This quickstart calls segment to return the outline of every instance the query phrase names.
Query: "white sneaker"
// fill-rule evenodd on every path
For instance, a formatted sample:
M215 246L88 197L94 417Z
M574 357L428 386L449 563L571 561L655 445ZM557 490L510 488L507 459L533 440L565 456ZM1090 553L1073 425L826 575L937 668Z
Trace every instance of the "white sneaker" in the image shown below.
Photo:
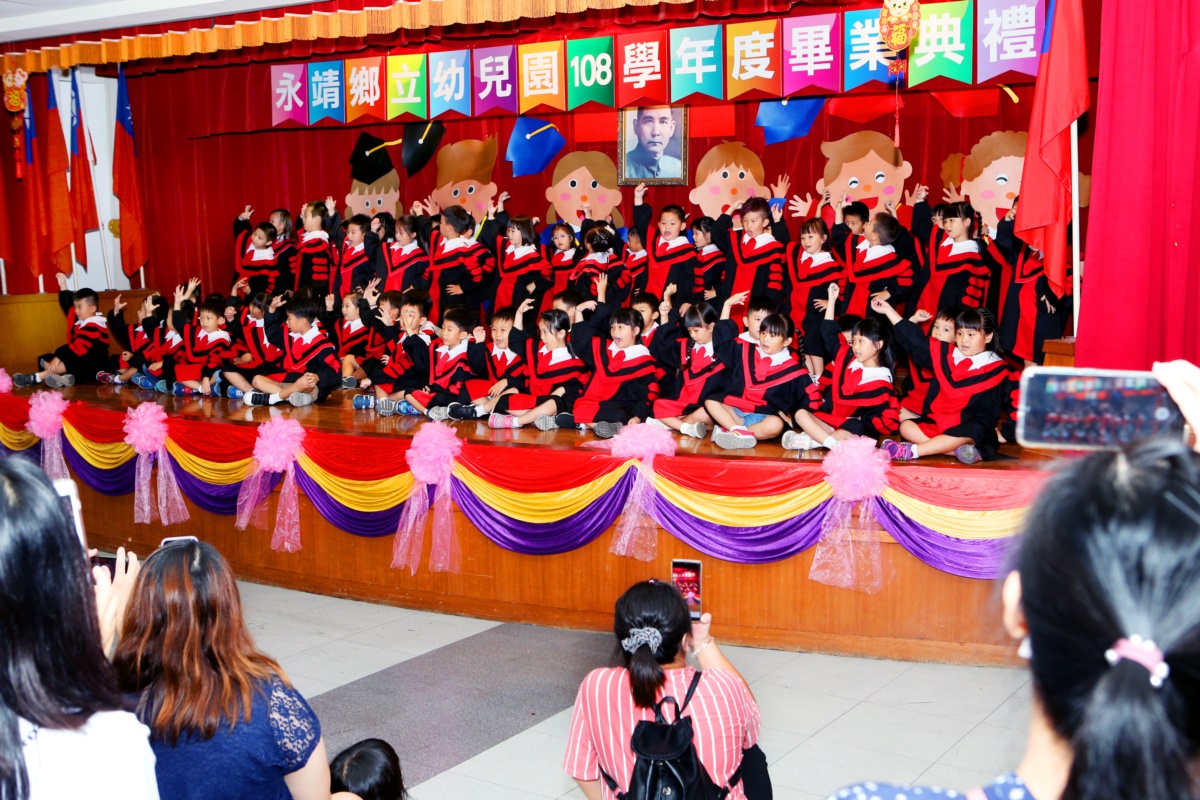
M672 429L664 423L657 419L651 417L646 420L645 424L661 429L668 430Z
M789 450L808 451L820 446L806 432L786 431L782 437L781 443L783 448Z
M680 431L684 436L700 439L704 439L707 434L707 426L703 423L682 423Z
M751 434L744 432L722 430L714 435L713 439L715 444L723 449L746 449L755 447L756 443L755 437Z

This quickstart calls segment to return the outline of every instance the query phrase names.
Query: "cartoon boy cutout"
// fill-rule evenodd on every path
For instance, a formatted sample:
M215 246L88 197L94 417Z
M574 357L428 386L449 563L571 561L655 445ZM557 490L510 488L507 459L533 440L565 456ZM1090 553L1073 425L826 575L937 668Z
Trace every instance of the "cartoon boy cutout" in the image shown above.
M695 176L696 185L689 194L689 201L700 207L703 215L715 219L736 209L739 204L752 197L761 197L769 200L785 197L788 185L787 176L780 176L776 185L768 186L765 179L765 171L760 157L741 143L727 141L710 149L697 165Z
M618 184L616 164L605 153L592 151L576 151L563 156L555 166L551 185L546 189L545 196L550 205L541 237L543 244L550 244L554 223L561 220L571 225L578 237L583 219L605 220L612 214L614 227L624 237L623 221L618 207L623 199Z
M479 225L488 215L489 209L498 192L498 187L491 179L496 160L497 146L495 137L484 140L463 140L443 147L437 154L437 172L436 187L431 196L439 208L459 205L469 212Z
M364 132L359 136L350 159L352 184L345 198L346 218L360 213L370 217L384 211L395 215L400 196L400 176L394 167L384 142L376 137Z
M960 154L951 155L942 163L941 178L946 187L945 196L951 202L966 197L979 212L994 237L996 225L1011 211L1015 198L1019 197L1027 138L1026 132L1003 131L991 133L980 140L965 158Z
M863 201L872 213L883 210L889 203L896 207L898 220L907 228L911 223L911 196L904 193L904 182L912 175L912 167L889 137L874 131L860 131L836 141L822 143L821 151L828 159L823 176L816 184L817 195L821 196L828 191L832 203L840 203L846 196L851 201ZM828 204L822 211L828 225L833 225L834 209Z

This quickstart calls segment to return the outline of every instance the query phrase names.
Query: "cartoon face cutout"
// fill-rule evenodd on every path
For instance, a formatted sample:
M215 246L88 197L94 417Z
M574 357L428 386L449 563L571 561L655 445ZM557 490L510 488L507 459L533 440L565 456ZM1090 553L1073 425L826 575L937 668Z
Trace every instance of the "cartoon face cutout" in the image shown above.
M985 224L995 227L1012 208L1014 199L1019 195L1024 161L1023 156L1004 156L990 163L977 178L963 182L961 189L975 208L979 210Z
M739 165L727 164L709 173L702 183L690 192L689 199L692 203L700 207L704 215L714 219L729 211L734 204L752 197L770 197L770 191L757 180L746 167Z
M585 166L566 174L563 178L546 189L545 197L551 203L558 218L576 227L584 217L583 207L588 206L592 220L605 220L622 201L620 189L605 188Z
M818 180L816 187L818 194L829 190L835 204L847 195L854 201L863 201L871 211L882 210L884 203L890 201L900 206L903 196L904 182L912 174L912 165L905 160L898 167L888 163L872 150L861 158L844 163L836 179L826 185L824 178Z
M489 206L497 194L497 186L494 182L485 184L472 180L466 180L445 185L434 190L432 194L435 201L443 208L460 205L472 215L478 223L487 216Z
M884 5L888 11L893 16L900 16L908 13L914 3L914 0L885 0Z
M356 214L364 214L370 217L384 211L396 215L396 207L400 197L399 188L391 191L380 193L360 193L350 192L345 197L345 217L348 218Z

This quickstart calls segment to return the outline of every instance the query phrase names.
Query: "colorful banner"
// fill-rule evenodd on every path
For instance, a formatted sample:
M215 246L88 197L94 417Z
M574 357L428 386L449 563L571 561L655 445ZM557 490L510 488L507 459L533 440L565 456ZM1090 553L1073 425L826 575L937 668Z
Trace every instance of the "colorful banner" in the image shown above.
M429 115L431 119L437 118L449 112L454 112L467 117L471 116L471 90L472 66L470 49L457 51L435 52L429 54L428 69L429 103Z
M388 56L386 64L387 80L387 119L391 120L401 116L408 115L421 119L427 118L427 98L426 57L424 53L399 56Z
M890 84L895 84L896 76L889 74L889 66L898 55L886 47L880 35L880 13L878 9L868 9L860 11L848 11L843 14L844 48L843 91L849 91L873 80Z
M726 100L732 100L752 92L757 92L771 96L779 96L781 91L781 73L780 64L782 48L779 41L779 20L762 20L756 22L738 23L726 25Z
M724 97L722 25L712 25L678 28L670 30L671 84L671 103L695 96L707 96L720 100Z
M272 126L293 120L303 125L308 125L308 70L305 64L272 65L271 73Z
M646 33L629 34L616 37L616 46L618 66L617 105L623 107L638 104L665 104L669 102L669 91L667 73L669 66L667 59L668 36L666 30Z
M479 116L489 112L517 113L518 97L516 87L517 76L515 60L516 46L507 45L473 50L473 77L474 115Z
M519 87L519 111L523 114L530 110L543 106L549 109L566 110L566 85L564 63L564 49L562 40L518 45Z
M380 121L386 120L386 104L383 90L384 66L385 59L381 56L371 58L345 60L346 101L346 122L351 122L364 117L372 117Z
M922 5L919 34L910 46L908 85L914 87L933 78L945 77L967 84L972 82L974 49L972 0L961 0L957 2L929 3Z
M983 82L1010 71L1033 75L1037 74L1045 22L1044 0L978 0L977 49L978 56L977 81Z
M333 119L340 122L346 122L346 112L343 81L343 61L327 61L325 62L313 62L308 64L309 124L314 124L323 119Z
M587 103L594 103L611 108L615 102L615 68L612 37L596 37L585 39L566 41L566 52L568 76L567 110L573 110Z
M782 48L783 95L788 96L805 89L816 88L837 93L841 89L842 41L839 13L825 14L783 19Z

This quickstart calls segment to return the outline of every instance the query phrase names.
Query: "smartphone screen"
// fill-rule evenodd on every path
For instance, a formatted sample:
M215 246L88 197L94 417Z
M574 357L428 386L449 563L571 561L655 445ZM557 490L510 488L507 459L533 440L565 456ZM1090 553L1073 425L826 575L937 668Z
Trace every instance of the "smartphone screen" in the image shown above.
M1017 426L1017 439L1025 447L1080 449L1113 449L1150 436L1184 437L1185 421L1178 407L1150 372L1034 367L1022 373Z
M703 611L701 585L702 566L700 561L674 559L672 563L672 583L678 589L685 599L692 619L698 621Z

